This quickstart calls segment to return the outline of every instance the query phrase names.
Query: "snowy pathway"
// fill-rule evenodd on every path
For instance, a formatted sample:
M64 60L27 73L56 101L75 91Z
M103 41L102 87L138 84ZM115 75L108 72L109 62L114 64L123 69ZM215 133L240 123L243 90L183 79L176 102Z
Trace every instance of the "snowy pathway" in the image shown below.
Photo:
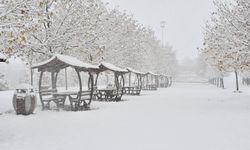
M236 93L232 93L232 90L221 90L207 84L177 84L173 87L168 89L161 89L156 92L143 92L141 97L125 97L127 101L116 103L104 103L96 102L92 105L100 109L84 112L54 112L48 111L42 112L37 109L36 114L28 116L17 116L13 113L9 113L0 115L0 150L68 150L72 149L91 150L250 150L250 94L246 92L240 94ZM8 106L12 109L10 105L2 104Z

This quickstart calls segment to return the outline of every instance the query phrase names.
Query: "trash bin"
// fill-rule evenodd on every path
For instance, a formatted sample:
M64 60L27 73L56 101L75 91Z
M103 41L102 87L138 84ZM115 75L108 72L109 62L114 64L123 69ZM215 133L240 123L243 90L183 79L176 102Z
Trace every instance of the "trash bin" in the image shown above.
M0 62L6 62L7 60L6 56L1 53L0 54Z
M15 91L13 98L13 105L16 112L16 114L28 115L33 113L35 109L37 100L36 98L36 94L34 89L31 85L27 84L22 84L18 85Z

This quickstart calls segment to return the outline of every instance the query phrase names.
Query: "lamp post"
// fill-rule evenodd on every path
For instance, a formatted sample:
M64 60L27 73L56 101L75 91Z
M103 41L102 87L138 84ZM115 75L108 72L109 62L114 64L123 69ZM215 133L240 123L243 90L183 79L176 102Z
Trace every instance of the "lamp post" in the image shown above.
M165 33L166 21L161 21L160 26L161 24L162 32L162 47L166 46L165 45Z

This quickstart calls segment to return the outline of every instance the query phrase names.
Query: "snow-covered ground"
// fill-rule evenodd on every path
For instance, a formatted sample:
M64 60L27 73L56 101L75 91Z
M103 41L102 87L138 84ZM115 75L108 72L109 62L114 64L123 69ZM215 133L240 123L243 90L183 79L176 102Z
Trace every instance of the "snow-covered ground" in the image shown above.
M11 100L13 92L8 92L0 93L0 112L4 112L0 117L0 150L67 150L74 149L97 150L199 150L250 150L250 91L247 87L243 88L244 93L232 93L233 89L229 89L221 90L211 85L198 83L176 83L172 88L164 89L160 89L155 92L143 92L141 96L130 97L128 96L124 97L125 101L116 103L94 102L92 107L97 108L91 111L78 112L50 111L41 111L39 107L34 114L29 116L15 115L12 109Z

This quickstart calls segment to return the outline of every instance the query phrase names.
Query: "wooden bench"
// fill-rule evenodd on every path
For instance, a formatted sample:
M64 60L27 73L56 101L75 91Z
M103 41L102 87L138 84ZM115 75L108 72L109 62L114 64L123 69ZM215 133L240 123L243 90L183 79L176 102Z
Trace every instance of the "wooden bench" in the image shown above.
M131 89L131 95L140 95L141 89L137 87L133 87L135 88Z
M73 97L71 94L69 97L71 108L72 111L76 111L81 110L88 108L90 103L91 103L92 97L91 97L92 95L90 90L86 91L84 91L78 92L78 93L76 97Z
M103 101L121 101L121 100L123 93L123 89L118 89L120 90L114 89L101 89L103 90L98 90L97 96L98 98L98 100Z
M112 100L117 101L121 101L123 94L123 89L117 89L119 90L115 90L113 93L114 99Z
M123 93L127 95L129 95L131 92L131 87L124 87L123 89Z
M42 104L42 110L48 109L52 109L50 107L50 103L53 102L56 104L58 110L60 107L64 107L64 105L66 97L62 96L55 96L52 94L57 93L57 90L55 89L45 89L47 90L43 90L39 91L40 99L40 100Z
M130 95L140 95L141 89L137 87L124 87L123 92L123 94Z
M145 86L141 89L145 90L149 90L152 91L153 90L157 90L157 88L156 84L150 84Z
M97 97L99 101L113 101L115 99L116 95L115 92L116 94L115 90L116 91L115 89L100 89L102 90L98 90L97 95Z
M98 100L101 101L107 101L107 99L106 92L103 90L98 90L97 92L97 96L96 94Z
M157 90L157 85L156 84L152 84L151 86L150 84L150 90Z

